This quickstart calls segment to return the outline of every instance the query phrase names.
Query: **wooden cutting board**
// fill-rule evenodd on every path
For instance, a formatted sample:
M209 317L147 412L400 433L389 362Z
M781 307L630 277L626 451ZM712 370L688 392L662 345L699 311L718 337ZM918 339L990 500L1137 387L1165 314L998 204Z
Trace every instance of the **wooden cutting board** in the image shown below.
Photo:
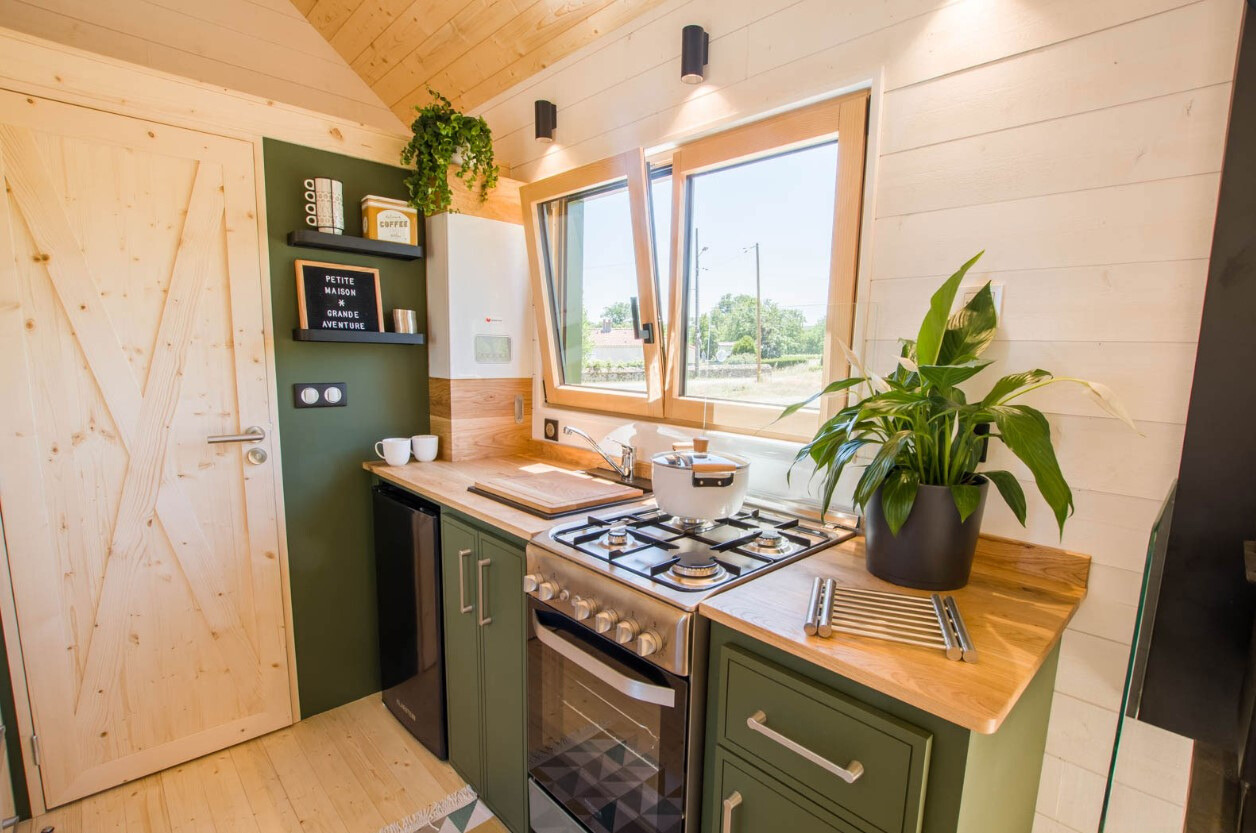
M491 478L475 482L475 488L545 513L557 514L640 497L645 493L641 489L571 472L549 471Z

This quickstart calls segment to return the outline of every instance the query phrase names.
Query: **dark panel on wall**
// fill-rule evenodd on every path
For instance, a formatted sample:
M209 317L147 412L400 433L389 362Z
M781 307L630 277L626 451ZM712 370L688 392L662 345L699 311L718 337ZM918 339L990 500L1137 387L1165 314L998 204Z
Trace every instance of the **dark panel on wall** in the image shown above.
M1207 286L1177 492L1139 717L1171 731L1233 750L1246 738L1244 680L1248 667L1256 591L1245 579L1244 541L1256 539L1256 433L1251 426L1251 415L1256 412L1256 247L1256 37L1256 19L1249 8L1244 27L1236 75Z
M299 689L303 717L321 712L378 690L376 603L371 527L370 477L359 465L374 456L373 443L380 438L428 432L427 347L404 345L294 342L290 333L298 324L294 260L307 259L378 268L385 318L393 307L416 309L419 322L426 322L424 261L405 262L392 259L288 247L287 232L305 228L304 178L328 176L344 182L346 234L360 235L359 200L367 194L406 199L405 170L267 139L264 144L266 198L283 477ZM294 382L347 382L347 407L299 409L293 407Z

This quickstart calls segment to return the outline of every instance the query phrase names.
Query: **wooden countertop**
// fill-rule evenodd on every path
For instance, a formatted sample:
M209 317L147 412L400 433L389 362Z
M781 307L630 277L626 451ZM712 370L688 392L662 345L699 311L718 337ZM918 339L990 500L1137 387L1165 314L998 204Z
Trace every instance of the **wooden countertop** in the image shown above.
M468 491L475 482L486 478L532 472L577 470L578 466L561 464L556 461L528 456L509 456L456 462L441 461L413 462L395 468L381 461L365 462L363 467L381 479L485 522L525 541L557 524L577 518L578 514L550 520L513 508L497 501Z
M1084 596L1091 558L1061 550L982 536L968 587L948 593L954 596L980 658L974 663L948 660L941 650L910 646L866 637L836 633L830 638L804 635L803 620L815 576L832 577L846 585L928 596L928 592L901 589L871 576L864 567L864 540L860 536L705 600L698 609L707 618L973 731L989 735L996 732L1058 641Z

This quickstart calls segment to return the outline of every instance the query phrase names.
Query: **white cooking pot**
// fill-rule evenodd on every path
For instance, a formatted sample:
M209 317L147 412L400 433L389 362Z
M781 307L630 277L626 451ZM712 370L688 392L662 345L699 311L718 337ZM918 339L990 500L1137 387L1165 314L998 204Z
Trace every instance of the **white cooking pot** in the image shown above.
M705 440L695 440L695 451L677 446L675 451L656 454L652 458L652 479L654 495L660 510L688 522L704 522L732 516L742 508L748 488L749 462L737 455L707 453Z

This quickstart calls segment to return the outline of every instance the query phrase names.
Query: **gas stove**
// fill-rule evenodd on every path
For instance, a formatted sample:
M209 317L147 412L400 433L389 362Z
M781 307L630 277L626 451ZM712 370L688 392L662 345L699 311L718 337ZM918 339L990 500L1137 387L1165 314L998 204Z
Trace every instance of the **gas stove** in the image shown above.
M667 588L687 593L716 589L780 562L816 551L840 539L833 531L804 527L800 521L757 510L741 512L732 517L700 524L688 524L653 507L606 516L593 516L584 521L563 525L550 530L550 539Z

